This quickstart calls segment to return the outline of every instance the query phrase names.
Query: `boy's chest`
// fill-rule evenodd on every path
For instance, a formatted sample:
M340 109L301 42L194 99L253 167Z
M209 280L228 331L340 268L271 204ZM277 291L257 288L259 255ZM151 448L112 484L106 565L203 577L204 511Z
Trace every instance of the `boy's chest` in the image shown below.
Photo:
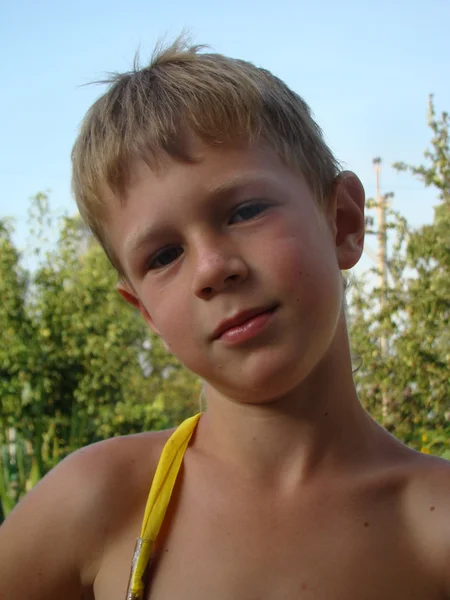
M293 600L300 599L335 600L424 599L431 600L441 598L420 560L403 522L400 507L384 500L365 506L351 500L343 504L324 501L315 506L307 504L296 507L273 506L273 510L257 511L239 510L239 503L231 503L228 510L221 506L211 510L200 505L177 506L167 523L150 569L146 600Z

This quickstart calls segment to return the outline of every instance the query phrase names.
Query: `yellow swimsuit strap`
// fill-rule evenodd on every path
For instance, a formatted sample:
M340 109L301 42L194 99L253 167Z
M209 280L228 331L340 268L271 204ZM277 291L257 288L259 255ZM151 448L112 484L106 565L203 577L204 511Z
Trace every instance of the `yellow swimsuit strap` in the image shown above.
M143 577L151 555L153 545L159 533L183 459L186 449L199 420L201 413L185 420L175 431L167 442L162 452L153 480L147 502L140 536L137 541L132 563L130 578L126 600L142 600L144 589Z

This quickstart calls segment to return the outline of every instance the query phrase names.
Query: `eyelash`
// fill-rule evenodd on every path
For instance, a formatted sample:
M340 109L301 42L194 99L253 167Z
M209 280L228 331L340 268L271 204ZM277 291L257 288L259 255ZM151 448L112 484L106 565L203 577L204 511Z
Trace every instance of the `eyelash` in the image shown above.
M257 212L257 214L247 219L244 219L244 221L250 220L254 218L263 212L268 208L268 203L263 201L254 201L242 205L235 210L232 217L233 217L239 213L239 212L250 209L262 209Z
M177 259L182 254L182 250L181 246L170 246L160 250L152 257L147 266L147 270L157 270L169 265ZM243 211L255 209L258 211L254 214L237 222L245 222L253 219L257 217L269 207L268 203L263 201L253 201L239 206L233 213L230 219L229 223L234 225L233 221L234 217ZM154 264L163 257L167 253L173 252L175 250L180 250L180 252L167 263L158 266Z

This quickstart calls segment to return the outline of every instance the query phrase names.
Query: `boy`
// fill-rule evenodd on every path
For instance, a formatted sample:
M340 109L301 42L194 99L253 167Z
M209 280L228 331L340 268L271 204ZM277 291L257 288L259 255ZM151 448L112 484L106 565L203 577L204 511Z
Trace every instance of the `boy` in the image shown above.
M172 432L163 431L113 439L80 450L63 461L21 502L0 531L0 597L6 600L99 599L149 598L159 600L349 600L440 600L450 597L450 468L447 462L408 450L370 419L359 403L353 383L340 270L350 269L361 256L364 234L364 191L355 174L340 171L305 103L273 75L244 62L197 51L178 42L155 56L150 67L114 77L109 90L88 112L73 151L73 186L80 211L120 274L119 292L134 305L172 353L205 381L206 413L184 424L167 445ZM133 575L128 593L127 583L136 540L140 536ZM144 509L153 480L152 494L141 534Z

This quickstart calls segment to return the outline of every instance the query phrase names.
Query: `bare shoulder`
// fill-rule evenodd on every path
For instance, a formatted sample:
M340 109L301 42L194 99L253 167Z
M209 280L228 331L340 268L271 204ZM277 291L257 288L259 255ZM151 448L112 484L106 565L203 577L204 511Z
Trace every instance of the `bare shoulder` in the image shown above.
M439 457L430 455L414 452L408 466L410 488L410 492L414 498L417 494L424 499L433 499L439 500L443 501L442 494L446 495L447 504L447 508L450 509L448 492L450 484L450 462ZM434 507L434 511L437 507L431 503L430 508ZM439 505L439 502L434 503Z
M35 488L25 496L0 528L0 597L35 600L58 598L79 598L82 592L92 586L104 552L116 529L126 526L125 521L142 511L161 451L171 432L162 431L115 438L80 449L69 456L43 478ZM37 582L30 587L29 573L37 573Z
M405 467L406 475L406 482L404 502L407 513L420 523L424 520L428 525L443 518L447 520L450 534L450 462L435 456L421 454L413 451Z
M119 501L122 492L133 491L143 484L145 488L151 482L161 453L164 446L173 430L157 431L113 438L82 448L65 459L54 471L61 470L60 477L76 476L81 478L86 485L83 496L85 500L95 505L96 496L102 498L106 493L107 497L113 490L117 493Z
M436 576L445 581L446 591L450 599L450 462L440 458L413 452L406 468L406 484L403 498L404 514L408 529L416 543L424 564L429 564L431 570L436 570Z

